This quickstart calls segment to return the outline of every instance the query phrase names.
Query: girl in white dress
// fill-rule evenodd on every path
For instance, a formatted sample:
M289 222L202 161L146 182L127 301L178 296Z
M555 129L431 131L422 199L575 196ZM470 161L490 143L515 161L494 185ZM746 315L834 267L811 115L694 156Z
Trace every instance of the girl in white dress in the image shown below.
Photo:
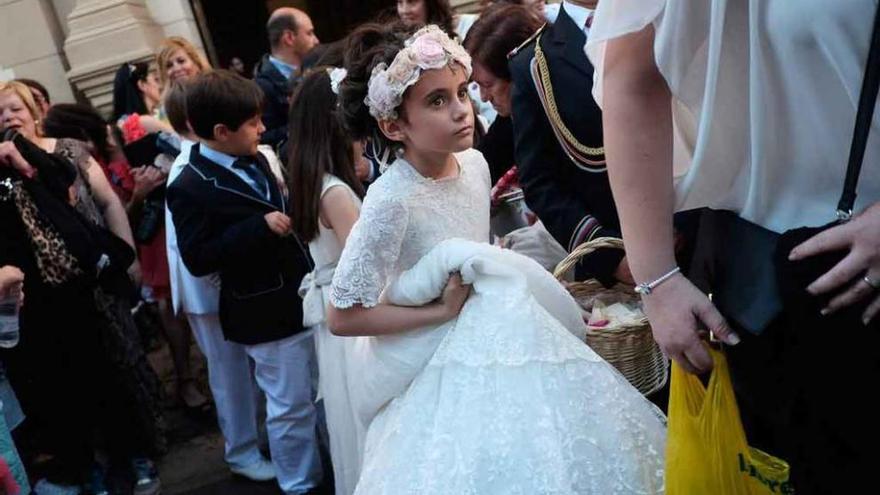
M371 187L340 257L331 288L327 324L337 335L362 336L354 339L348 364L348 387L358 420L367 426L362 469L355 493L372 495L437 494L605 494L662 492L665 428L662 416L622 377L578 339L586 330L572 299L539 265L517 254L489 246L489 171L483 156L471 148L474 118L467 91L471 60L463 49L435 26L427 26L411 36L387 26L366 25L350 35L346 52L347 76L340 86L340 105L346 125L354 138L369 137L398 148L398 158Z
M363 195L363 187L355 174L355 162L363 156L361 141L353 142L344 130L336 113L337 97L331 85L331 73L336 80L345 70L332 69L311 71L300 83L291 103L289 169L290 173L291 217L296 234L308 244L315 266L314 271L305 277L299 291L304 303L304 326L313 327L319 375L319 397L323 398L337 495L350 495L353 491L359 474L363 432L355 421L347 387L346 347L353 341L330 334L325 322L325 307L333 273L349 232L357 219Z

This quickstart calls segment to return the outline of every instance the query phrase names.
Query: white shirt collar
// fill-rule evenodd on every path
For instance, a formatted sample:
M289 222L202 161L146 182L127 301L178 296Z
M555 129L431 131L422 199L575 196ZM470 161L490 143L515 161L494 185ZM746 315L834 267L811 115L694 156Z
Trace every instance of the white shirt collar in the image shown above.
M586 25L587 20L594 11L590 9L577 5L571 3L567 1L562 1L563 8L576 25L580 26L585 33L588 32Z
M201 145L200 152L202 156L223 167L232 170L232 166L236 159L235 157L215 150L203 143Z

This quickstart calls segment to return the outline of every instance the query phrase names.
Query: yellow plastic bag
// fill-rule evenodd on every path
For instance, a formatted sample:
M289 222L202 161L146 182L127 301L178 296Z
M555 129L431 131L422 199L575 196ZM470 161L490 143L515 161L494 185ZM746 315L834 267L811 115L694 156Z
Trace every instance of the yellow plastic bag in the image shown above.
M732 387L727 360L722 352L710 349L715 365L708 386L704 387L699 378L684 371L677 364L673 364L669 405L666 481L666 495L745 495L790 494L795 492L789 482L789 467L786 462L748 446Z

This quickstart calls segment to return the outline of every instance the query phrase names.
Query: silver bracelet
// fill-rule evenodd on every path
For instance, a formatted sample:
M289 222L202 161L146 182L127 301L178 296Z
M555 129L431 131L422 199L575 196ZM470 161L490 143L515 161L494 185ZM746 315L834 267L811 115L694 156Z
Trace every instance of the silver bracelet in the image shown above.
M651 282L638 284L635 288L635 292L643 296L646 296L652 293L654 289L681 271L680 267L676 266L675 268L655 280Z

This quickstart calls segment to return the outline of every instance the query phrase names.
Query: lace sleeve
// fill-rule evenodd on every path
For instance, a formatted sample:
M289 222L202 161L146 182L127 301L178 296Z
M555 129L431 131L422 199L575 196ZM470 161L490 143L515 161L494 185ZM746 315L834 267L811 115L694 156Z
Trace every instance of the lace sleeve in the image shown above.
M330 297L331 304L336 308L345 309L357 304L367 307L375 306L393 268L397 262L408 221L408 211L401 202L387 200L371 201L369 196L364 204L360 217L349 236L334 274Z

